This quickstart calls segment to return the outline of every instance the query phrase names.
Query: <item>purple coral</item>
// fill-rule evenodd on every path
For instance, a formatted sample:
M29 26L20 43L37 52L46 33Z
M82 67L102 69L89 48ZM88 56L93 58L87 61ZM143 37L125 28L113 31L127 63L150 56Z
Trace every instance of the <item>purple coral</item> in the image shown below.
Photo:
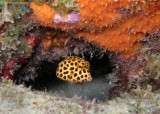
M66 15L69 17L65 18L61 15L60 14L56 14L54 17L54 23L75 23L80 21L80 17L78 13L79 12L73 11L71 12L70 12Z

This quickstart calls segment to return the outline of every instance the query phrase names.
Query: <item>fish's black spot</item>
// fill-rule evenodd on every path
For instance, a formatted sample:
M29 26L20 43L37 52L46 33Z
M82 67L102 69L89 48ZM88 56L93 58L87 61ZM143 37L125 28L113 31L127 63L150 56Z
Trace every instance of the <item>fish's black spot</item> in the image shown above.
M71 67L70 70L74 70L74 67Z
M75 73L74 76L75 78L77 75L77 73Z
M70 64L73 65L73 63Z
M75 65L77 65L77 62L75 62Z
M64 73L64 74L68 74L70 72L67 71L65 72Z
M64 64L68 63L66 62L65 60Z
M68 78L71 79L72 79L72 76L68 75Z
M79 71L78 70L76 67L75 71Z
M62 75L64 74L60 74L60 77L64 76Z
M79 74L82 74L82 71L80 69Z
M59 66L63 67L63 64L62 64Z
M58 71L62 72L62 69L61 69Z
M67 67L62 68L65 70L67 70Z
M68 61L69 64L71 61Z
M87 75L84 76L87 77Z
M66 76L65 76L62 78L66 79Z
M80 80L80 77L77 77L77 80Z
M71 61L75 61L75 59L74 59Z
M82 66L79 66L79 68L82 68Z
M83 78L83 75L81 75L81 78Z
M83 70L84 73L86 73L86 70Z
M69 67L69 64L68 64L65 66Z

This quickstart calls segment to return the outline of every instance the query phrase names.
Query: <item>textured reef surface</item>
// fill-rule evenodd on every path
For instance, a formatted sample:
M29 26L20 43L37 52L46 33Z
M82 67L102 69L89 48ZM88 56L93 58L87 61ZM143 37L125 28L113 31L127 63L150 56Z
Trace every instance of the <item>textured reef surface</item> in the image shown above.
M0 108L0 112L3 113L30 113L34 114L39 113L74 113L72 114L81 113L85 113L89 114L98 113L105 113L109 114L116 113L159 113L160 103L160 97L159 90L155 92L151 92L152 88L149 84L146 89L141 89L139 86L137 89L133 89L131 92L132 94L125 93L122 98L116 98L116 99L104 102L100 102L98 103L93 100L89 101L83 100L79 97L75 96L71 98L69 98L61 97L55 94L37 91L32 91L28 88L26 88L22 85L15 85L10 81L8 81L4 80L3 83L0 83L0 103L1 101Z
M57 23L53 21L53 18L56 18L57 14L52 8L53 7L48 4L44 3L43 5L38 5L33 2L30 3L31 8L33 9L33 13L35 14L34 20L38 21L41 25L55 28L59 28L65 30L70 31L72 34L84 39L85 41L94 43L96 45L108 50L113 51L117 53L121 53L126 56L132 55L134 50L137 46L137 41L143 37L144 37L147 32L154 32L160 29L160 19L159 21L160 15L160 1L158 0L151 1L145 0L135 0L137 1L129 0L103 0L99 1L87 0L78 0L77 2L79 14L80 18L79 22L75 23L69 22L68 23L61 21L61 23ZM77 21L79 18L79 17L77 17ZM41 10L41 9L45 9L46 10Z
M160 98L159 94L160 90L160 0L73 0L1 0L0 3L0 103L0 112L5 113L16 113L20 112L29 113L112 113L160 113ZM71 80L60 79L56 77L56 70L59 64L69 56L82 57L81 64L77 66L81 68L85 71L77 73L85 76L86 71L92 76L92 80L88 78L89 82L79 83L69 83ZM90 62L85 65L82 60ZM65 71L66 67L60 67ZM71 68L69 71L71 75L75 73L70 72ZM86 66L90 64L90 69ZM76 72L77 65L74 66ZM73 78L78 80L80 78Z

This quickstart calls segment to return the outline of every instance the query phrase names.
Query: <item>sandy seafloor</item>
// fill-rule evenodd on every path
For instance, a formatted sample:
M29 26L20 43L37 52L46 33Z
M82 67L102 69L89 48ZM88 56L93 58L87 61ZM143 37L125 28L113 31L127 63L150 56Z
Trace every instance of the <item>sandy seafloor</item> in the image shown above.
M55 92L59 95L63 97L68 97L70 98L74 96L75 95L83 97L81 98L86 98L87 100L91 100L95 98L98 100L105 101L108 97L108 91L110 90L111 86L110 84L104 81L104 77L102 76L96 76L98 77L93 77L92 81L90 82L78 84L74 84L62 81L59 81L61 82L55 84L51 83L48 86L49 91L54 92Z

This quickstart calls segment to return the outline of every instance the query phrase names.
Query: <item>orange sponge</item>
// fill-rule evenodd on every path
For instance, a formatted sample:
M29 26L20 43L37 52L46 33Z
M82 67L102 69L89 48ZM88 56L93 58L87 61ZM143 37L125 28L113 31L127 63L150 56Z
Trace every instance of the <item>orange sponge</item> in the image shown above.
M48 6L50 5L45 4L41 6L37 6L36 4L32 3L30 5L40 24L44 26L54 27L55 28L59 28L63 30L66 30L70 32L74 35L76 35L82 38L86 41L93 43L96 45L108 50L113 51L117 53L120 53L126 56L130 55L133 53L137 46L136 45L139 39L143 38L145 34L145 33L150 32L159 31L160 29L160 1L158 0L133 0L135 1L129 0L78 0L77 3L79 7L79 13L81 20L77 23L62 23L58 24L53 22L54 14L54 9Z
M38 5L32 2L31 1L30 6L32 9L37 18L37 20L41 22L43 24L52 24L53 23L53 19L55 14L53 9L51 8L46 4Z
M119 53L124 54L127 56L133 53L135 48L137 47L137 41L143 37L144 36L146 32L153 31L159 31L160 29L160 1L156 0L151 2L152 1L140 0L133 1L129 0L107 0L96 1L90 0L79 0L78 2L80 9L79 13L80 11L81 20L84 20L78 25L81 27L86 31L77 31L75 34L87 41L93 42L97 45L105 49Z

